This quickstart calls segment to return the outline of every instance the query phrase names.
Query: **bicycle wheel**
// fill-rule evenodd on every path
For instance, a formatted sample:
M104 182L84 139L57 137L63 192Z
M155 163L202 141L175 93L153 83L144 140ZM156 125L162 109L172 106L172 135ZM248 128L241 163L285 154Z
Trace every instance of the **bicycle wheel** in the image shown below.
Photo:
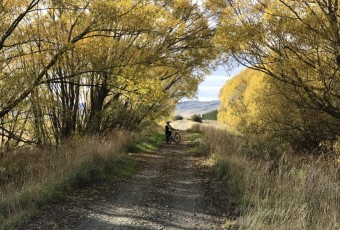
M179 133L175 133L174 140L175 143L178 144L180 143L181 139L181 137Z

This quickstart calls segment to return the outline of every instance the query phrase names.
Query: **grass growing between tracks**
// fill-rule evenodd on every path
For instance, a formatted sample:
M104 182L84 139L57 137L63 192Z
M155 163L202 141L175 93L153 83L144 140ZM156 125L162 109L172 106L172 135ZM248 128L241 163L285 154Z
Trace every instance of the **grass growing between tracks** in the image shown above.
M297 156L286 149L282 149L281 155L276 158L267 157L271 148L264 146L259 150L241 138L230 134L225 131L208 128L202 128L204 139L215 165L218 176L224 182L229 194L239 207L241 214L236 220L227 220L225 229L245 229L260 230L273 229L277 230L294 229L340 229L340 186L339 175L340 169L338 164L331 160L323 157L318 158ZM262 153L263 157L259 157L259 151Z
M139 138L137 141L138 142L134 145L130 146L128 150L132 152L153 152L157 151L161 143L163 143L165 138L164 133L156 132L150 132L152 133L147 133Z
M63 200L67 192L96 180L113 179L134 174L139 169L139 163L127 154L131 146L135 146L136 139L140 140L141 146L153 146L157 139L150 137L143 145L145 137L138 138L133 134L129 132L120 131L111 136L101 137L97 136L84 138L71 139L57 148L47 148L43 149L33 148L23 148L1 157L0 166L0 229L13 229L22 221L33 215L34 213L45 205ZM154 144L147 145L149 140Z
M186 138L187 138L187 143L188 149L187 151L195 157L207 156L207 150L203 144L202 140L203 136L201 132L198 132L194 130L188 130L187 132L188 134Z

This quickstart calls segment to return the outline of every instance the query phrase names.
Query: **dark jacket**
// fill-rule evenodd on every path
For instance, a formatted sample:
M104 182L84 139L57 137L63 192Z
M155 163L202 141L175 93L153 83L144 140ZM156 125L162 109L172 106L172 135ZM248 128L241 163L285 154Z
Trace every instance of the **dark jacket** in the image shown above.
M173 130L173 129L168 123L165 127L165 133L167 134L171 134L171 130Z

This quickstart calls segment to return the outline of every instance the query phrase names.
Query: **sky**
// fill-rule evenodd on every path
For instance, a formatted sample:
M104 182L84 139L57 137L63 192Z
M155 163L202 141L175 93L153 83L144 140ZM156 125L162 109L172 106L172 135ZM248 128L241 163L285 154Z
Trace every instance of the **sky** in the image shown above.
M241 66L233 69L232 70L228 70L222 66L219 66L218 68L209 75L205 77L205 80L199 85L198 89L197 98L193 99L183 99L186 100L191 100L208 101L219 100L218 97L220 89L221 89L226 82L226 81L230 79L242 71L245 67ZM201 0L193 0L191 1L196 2L200 5L205 1Z
M196 100L203 101L207 101L218 100L218 95L220 90L226 82L226 81L239 73L244 67L238 67L232 70L226 70L224 67L220 66L218 68L209 75L205 77L205 80L199 85L198 89L197 98Z

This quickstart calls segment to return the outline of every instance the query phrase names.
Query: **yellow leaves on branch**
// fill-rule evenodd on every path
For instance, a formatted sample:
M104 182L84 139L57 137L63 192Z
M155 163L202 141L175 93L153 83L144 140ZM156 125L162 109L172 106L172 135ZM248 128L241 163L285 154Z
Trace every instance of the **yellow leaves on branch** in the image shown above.
M227 82L221 90L219 97L221 101L221 104L218 115L218 119L223 122L228 124L232 130L237 131L241 131L243 126L247 119L248 113L248 108L245 99L245 95L252 80L253 71L249 70L245 70L235 77L227 81Z
M331 116L340 122L339 97L339 76L340 54L339 43L340 39L339 26L339 12L338 1L302 0L297 1L287 0L264 0L256 1L236 0L228 1L226 5L220 5L220 13L214 42L224 56L231 57L227 60L236 61L245 66L256 69L285 84L279 84L280 90L285 91L284 87L291 87L290 95L286 95L292 103L303 108L308 108L310 112L317 111L323 112L327 116Z
M255 135L257 139L262 139L268 141L278 141L281 143L288 143L295 147L301 147L312 148L317 146L321 141L331 137L336 136L336 129L338 122L335 118L328 116L317 110L310 110L291 101L299 99L296 93L296 88L288 84L275 80L260 72L250 69L246 69L226 83L222 89L219 96L221 103L220 109L218 115L218 119L228 125L231 131L244 135Z
M146 119L154 119L168 113L174 102L185 96L193 96L205 70L214 56L211 46L211 38L213 34L206 16L199 5L190 0L178 0L174 1L162 0L157 1L141 0L92 0L55 0L7 1L0 1L0 15L3 20L0 26L0 39L5 37L3 45L0 42L0 73L2 86L0 90L1 99L0 118L4 118L9 111L15 111L19 104L24 111L18 119L25 119L24 115L34 110L33 116L28 118L27 127L41 126L41 130L36 130L41 138L45 132L47 143L58 143L60 137L67 137L74 132L97 132L116 127L134 126ZM12 131L35 141L34 134L22 133L17 129ZM26 14L22 14L31 2L37 2ZM23 16L17 25L15 19L21 15ZM8 28L15 28L7 35ZM48 95L49 100L44 100L44 95ZM31 106L27 101L35 102Z

